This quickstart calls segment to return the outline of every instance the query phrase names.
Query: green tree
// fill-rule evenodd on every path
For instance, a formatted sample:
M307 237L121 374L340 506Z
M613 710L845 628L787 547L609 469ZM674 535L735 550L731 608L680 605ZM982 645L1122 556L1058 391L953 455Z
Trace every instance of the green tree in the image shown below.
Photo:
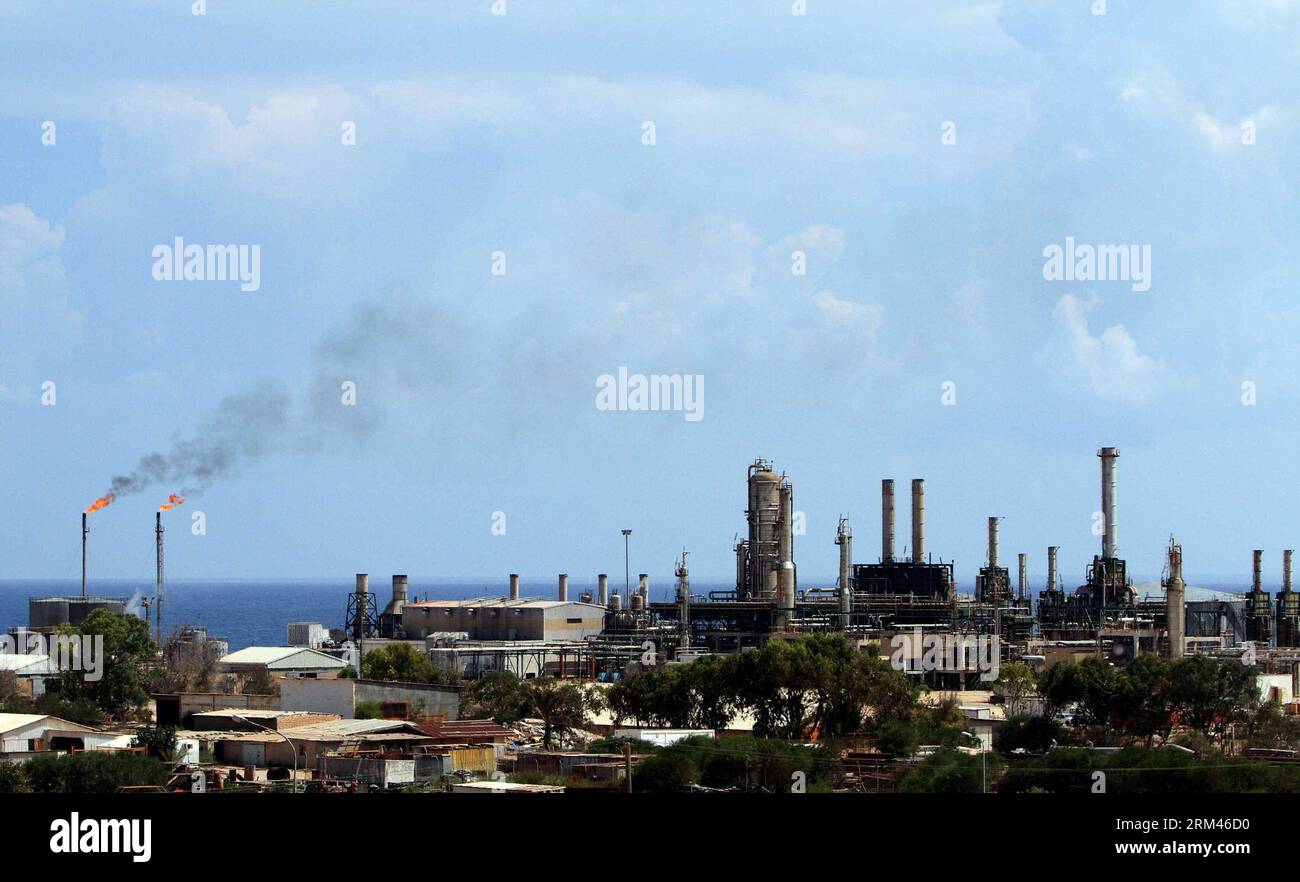
M1171 673L1173 700L1183 721L1202 733L1222 736L1229 725L1256 709L1259 702L1256 686L1257 670L1234 661L1220 661L1198 654L1175 661Z
M549 749L557 736L566 740L573 730L583 727L586 723L588 711L592 704L586 691L573 683L546 677L526 681L533 710L543 722L543 747Z
M166 762L174 762L178 752L178 741L175 728L168 726L162 727L147 727L137 732L131 743L133 747L145 747L147 755Z
M385 646L366 652L361 663L363 678L417 683L442 684L445 679L444 672L425 655L406 643L392 643Z
M1037 677L1033 669L1026 664L1017 662L1000 666L998 678L992 684L993 693L1001 697L1008 715L1015 716L1027 713L1029 700L1037 695Z
M532 714L532 699L527 683L509 671L493 671L485 674L479 679L472 682L462 691L460 717L467 719L488 717L503 725L510 725Z
M150 636L148 624L134 615L99 609L89 614L78 628L66 628L54 636L76 637L81 636L103 637L103 668L98 679L89 679L85 670L66 670L60 678L57 687L60 695L67 700L90 699L109 715L119 719L142 711L149 697L147 689L148 670L157 660L157 648ZM81 668L89 667L89 660L83 658Z

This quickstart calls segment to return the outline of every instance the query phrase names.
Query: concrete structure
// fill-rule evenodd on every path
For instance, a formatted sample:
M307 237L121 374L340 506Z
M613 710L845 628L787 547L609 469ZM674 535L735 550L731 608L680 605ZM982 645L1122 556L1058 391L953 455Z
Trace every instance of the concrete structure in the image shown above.
M194 714L222 709L249 710L263 709L274 710L280 709L280 698L274 695L243 694L205 693L159 693L153 695L156 711L157 724L178 727L189 727Z
M302 647L249 647L222 657L218 662L218 671L223 673L248 674L264 672L273 676L301 676L316 677L335 676L347 665L342 660L318 651Z
M294 710L230 708L193 713L189 727L195 731L222 731L226 732L271 730L284 731L339 720L339 715L325 714Z
M116 733L105 733L89 727L49 715L0 713L0 752L9 760L24 760L31 754L52 751L76 751L96 749L116 738Z
M281 682L280 704L283 709L333 714L346 719L354 718L356 705L361 702L405 703L412 718L433 717L456 721L459 710L459 691L456 687L426 684L404 683L364 679L342 678L325 679L287 678Z
M47 681L58 678L60 673L48 654L0 653L0 671L12 672L17 680L18 694L35 700L45 694Z
M397 720L339 720L293 728L282 732L254 732L214 738L217 760L232 765L262 767L274 765L289 767L296 765L298 769L315 769L320 758L345 748L349 750L374 750L406 752L431 743L431 739L410 722Z
M713 730L701 729L680 729L627 727L615 729L614 734L616 738L628 738L651 743L662 747L670 745L689 737L705 737L712 738L716 735Z
M288 626L287 642L289 646L318 649L325 643L328 637L328 633L321 623L313 622L290 622Z
M565 793L565 788L561 786L516 783L505 781L478 781L474 782L454 783L451 788L452 793L558 793Z
M477 600L442 600L407 603L403 612L403 628L408 638L421 639L440 633L464 633L470 640L580 640L600 634L604 626L605 609L599 605L577 601L537 600L481 599Z

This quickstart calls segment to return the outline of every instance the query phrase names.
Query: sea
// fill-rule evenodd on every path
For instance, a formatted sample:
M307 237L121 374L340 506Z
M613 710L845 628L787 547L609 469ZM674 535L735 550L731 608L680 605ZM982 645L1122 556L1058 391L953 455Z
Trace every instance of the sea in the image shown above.
M164 630L170 632L182 625L203 626L211 636L226 638L232 651L250 646L285 646L289 622L318 622L327 628L343 628L349 596L355 586L354 579L242 579L238 580L175 580L165 584ZM80 596L80 580L0 580L0 624L7 630L28 624L28 599L55 596ZM504 579L444 579L422 580L410 577L409 599L461 599L502 597L509 589ZM88 588L89 595L126 598L132 610L140 611L140 600L153 595L152 581L96 579ZM1229 599L1249 589L1249 585L1217 579L1207 587L1188 587L1186 600ZM549 599L555 597L555 579L521 579L522 596ZM370 588L381 611L392 595L388 579L371 577ZM732 582L692 580L692 594L698 598L712 591L730 591ZM583 591L597 592L594 578L588 583L571 577L568 596L576 600ZM651 601L671 600L673 586L665 580L651 587ZM1138 582L1139 596L1154 597L1160 595L1157 581ZM960 590L968 590L973 581L959 580ZM834 584L834 578L804 584L819 585ZM610 591L623 589L611 578Z

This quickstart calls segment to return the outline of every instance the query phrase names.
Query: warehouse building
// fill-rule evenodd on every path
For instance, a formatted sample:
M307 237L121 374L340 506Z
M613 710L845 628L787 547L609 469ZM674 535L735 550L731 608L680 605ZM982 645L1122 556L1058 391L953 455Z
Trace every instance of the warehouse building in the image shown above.
M317 677L335 677L347 665L342 660L322 652L302 647L249 647L219 658L217 669L222 673L245 675L265 673L272 676Z
M605 609L601 605L578 601L498 598L469 600L440 600L405 603L402 612L402 626L407 639L422 639L438 633L462 634L472 641L581 641L600 634L604 626Z

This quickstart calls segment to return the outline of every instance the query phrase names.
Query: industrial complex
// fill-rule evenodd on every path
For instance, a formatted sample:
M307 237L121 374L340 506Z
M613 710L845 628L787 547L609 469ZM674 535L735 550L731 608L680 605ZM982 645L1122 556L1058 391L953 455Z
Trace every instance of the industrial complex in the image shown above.
M920 477L908 483L909 535L898 535L896 479L880 481L880 551L868 554L845 516L825 540L838 550L838 577L833 584L801 585L795 546L794 482L768 459L755 459L745 470L745 528L734 540L735 584L699 594L691 589L688 551L683 548L672 570L674 589L669 600L651 600L649 573L632 576L626 560L621 591L600 573L594 590L571 592L568 573L557 574L552 597L524 597L519 574L508 574L499 596L453 599L412 598L407 574L393 574L387 600L372 593L369 574L356 574L354 588L339 600L339 622L288 622L286 645L246 647L235 651L200 627L164 625L164 537L161 516L155 518L156 593L139 605L159 648L159 669L199 671L189 685L152 694L151 723L174 729L187 753L186 774L200 773L205 787L264 787L305 778L321 789L429 788L468 793L508 769L527 778L577 775L588 781L630 782L632 753L551 750L552 721L525 717L506 727L486 717L475 683L568 683L588 692L611 688L643 673L827 634L885 658L921 691L956 703L976 750L991 750L994 730L1010 711L989 691L1000 667L1017 663L1041 674L1057 663L1095 659L1118 671L1149 655L1173 662L1194 656L1247 664L1259 672L1259 697L1298 713L1296 679L1300 666L1300 594L1292 588L1292 550L1282 552L1282 589L1271 595L1262 582L1263 551L1254 550L1251 592L1188 600L1180 543L1169 538L1159 596L1140 595L1118 546L1118 448L1097 451L1100 473L1099 545L1079 586L1064 584L1058 545L1045 548L1047 577L1039 591L1028 585L1028 552L1017 552L1014 579L1001 543L999 516L987 516L987 555L969 591L959 589L953 560L931 550L926 531L926 485ZM9 715L25 741L5 753L14 762L48 751L135 749L130 728L97 729L48 715ZM82 596L30 598L28 625L9 636L55 640L99 613L134 616L125 599L86 594L88 524L82 515ZM683 739L742 734L753 724L737 711L716 717L713 727L622 729L618 712L582 718L588 738L619 736L661 746ZM58 685L62 673L52 648L44 655L1 655L20 692L34 702ZM845 779L862 788L882 757L879 749L845 753ZM397 658L408 672L369 676L378 657ZM921 646L959 647L937 664L926 662ZM515 779L506 792L549 792ZM465 719L466 703L482 716ZM817 731L791 733L816 740Z

